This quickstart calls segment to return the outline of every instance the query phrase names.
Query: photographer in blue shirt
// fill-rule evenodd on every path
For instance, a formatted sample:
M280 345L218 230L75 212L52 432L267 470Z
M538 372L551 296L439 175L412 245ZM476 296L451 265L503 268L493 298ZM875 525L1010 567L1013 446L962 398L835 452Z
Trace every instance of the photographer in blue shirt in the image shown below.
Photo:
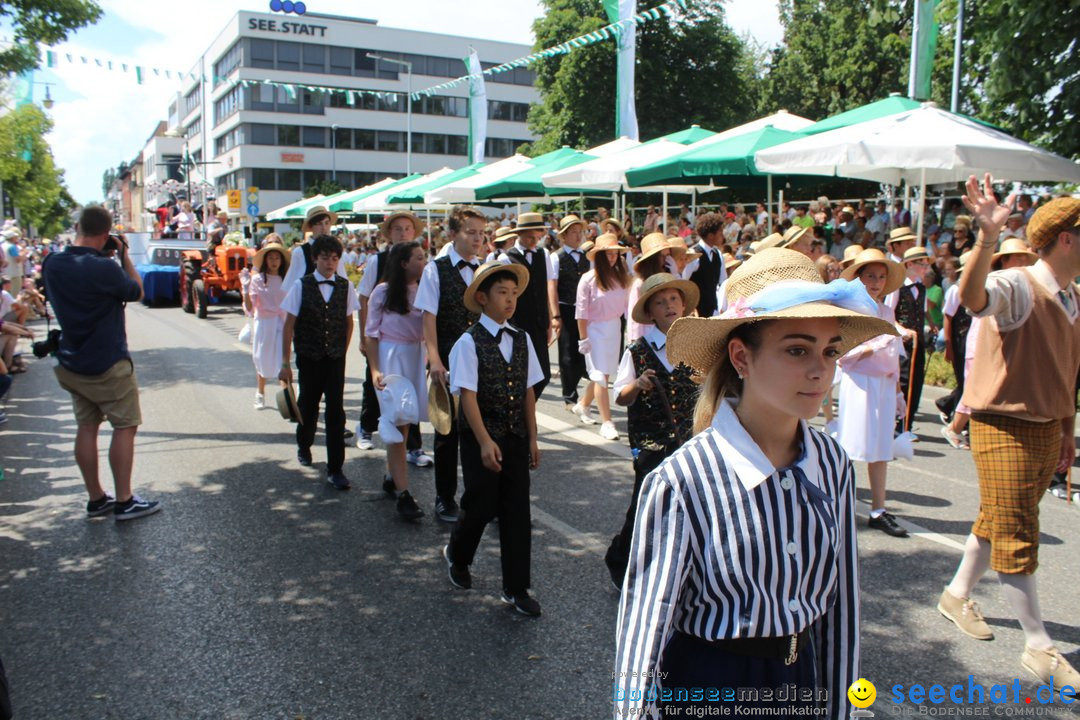
M141 418L137 380L127 345L124 312L126 303L142 299L143 286L129 256L127 243L122 236L110 234L112 215L99 205L84 208L77 224L77 239L63 252L49 256L43 268L46 291L63 332L51 349L59 363L54 369L61 386L71 394L78 427L74 455L90 497L86 509L90 518L112 513L118 522L133 519L158 512L160 505L132 494L131 485L135 437ZM108 456L115 484L115 497L106 493L100 482L98 470L98 438L100 423L107 418L114 429Z

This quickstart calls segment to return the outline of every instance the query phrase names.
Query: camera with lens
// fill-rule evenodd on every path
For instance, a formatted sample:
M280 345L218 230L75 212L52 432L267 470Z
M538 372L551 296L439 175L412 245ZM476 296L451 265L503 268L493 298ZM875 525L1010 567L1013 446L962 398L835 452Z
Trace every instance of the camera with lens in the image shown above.
M110 233L102 248L102 252L106 254L116 251L120 251L126 244L121 236L114 233Z
M48 331L46 339L32 344L32 351L35 357L40 359L50 355L54 355L58 352L61 335L61 330L57 329L53 329Z

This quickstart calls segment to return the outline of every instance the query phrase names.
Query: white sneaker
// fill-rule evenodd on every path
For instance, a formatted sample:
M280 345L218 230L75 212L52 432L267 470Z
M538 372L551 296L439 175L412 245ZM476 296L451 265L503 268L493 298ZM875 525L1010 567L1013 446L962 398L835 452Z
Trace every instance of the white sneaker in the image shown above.
M256 392L255 396L253 406L255 410L265 409L265 399L264 394Z
M433 461L431 457L426 454L422 449L408 451L407 456L407 461L411 464L418 467L429 467L433 465Z
M578 416L580 420L583 424L590 425L596 424L596 420L591 415L591 408L585 408L580 402L571 408L571 412Z
M602 423L600 430L600 434L605 440L615 441L619 439L619 434L612 421Z
M372 435L361 430L356 435L356 447L361 450L370 450L374 449L374 444L372 439Z

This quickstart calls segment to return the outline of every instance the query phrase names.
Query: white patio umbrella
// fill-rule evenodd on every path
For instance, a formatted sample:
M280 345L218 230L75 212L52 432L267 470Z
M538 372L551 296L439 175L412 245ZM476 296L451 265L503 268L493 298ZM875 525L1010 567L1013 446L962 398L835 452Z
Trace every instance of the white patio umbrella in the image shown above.
M314 200L319 200L325 197L323 194L318 194L313 197L303 198L294 202L281 207L271 212L266 214L267 220L282 220L289 219L287 212L291 209L299 207Z
M432 205L454 203L469 203L476 202L475 189L494 181L517 173L529 167L529 157L516 153L515 155L482 167L475 175L425 193L424 200L425 204Z
M926 184L963 182L969 175L989 172L996 180L1080 182L1080 164L1022 141L1002 132L939 108L933 103L924 103L919 108L811 136L758 151L754 162L761 172L850 177L897 185L902 181L921 185L920 199L925 198ZM918 234L921 241L925 213L919 212Z
M381 211L391 207L387 200L390 196L430 182L453 172L450 168L444 167L433 172L410 181L385 188L373 194L356 201L353 205L353 213L371 213Z

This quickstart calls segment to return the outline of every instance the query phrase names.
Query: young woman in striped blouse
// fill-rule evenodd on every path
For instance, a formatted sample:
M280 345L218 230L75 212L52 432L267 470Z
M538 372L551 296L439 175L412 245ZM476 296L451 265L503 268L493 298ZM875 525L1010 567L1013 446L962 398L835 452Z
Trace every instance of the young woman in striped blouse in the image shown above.
M867 339L896 329L874 316L875 305L861 284L841 280L825 285L811 260L791 250L775 250L756 255L731 275L730 309L717 319L687 318L675 322L667 339L670 357L707 374L695 416L695 436L644 480L620 608L613 685L616 719L632 715L656 718L687 714L688 707L768 706L783 716L794 706L824 707L828 718L847 717L847 687L859 677L859 610L852 464L836 441L808 426L830 385L838 356ZM761 286L763 277L784 278L748 297L747 287Z

